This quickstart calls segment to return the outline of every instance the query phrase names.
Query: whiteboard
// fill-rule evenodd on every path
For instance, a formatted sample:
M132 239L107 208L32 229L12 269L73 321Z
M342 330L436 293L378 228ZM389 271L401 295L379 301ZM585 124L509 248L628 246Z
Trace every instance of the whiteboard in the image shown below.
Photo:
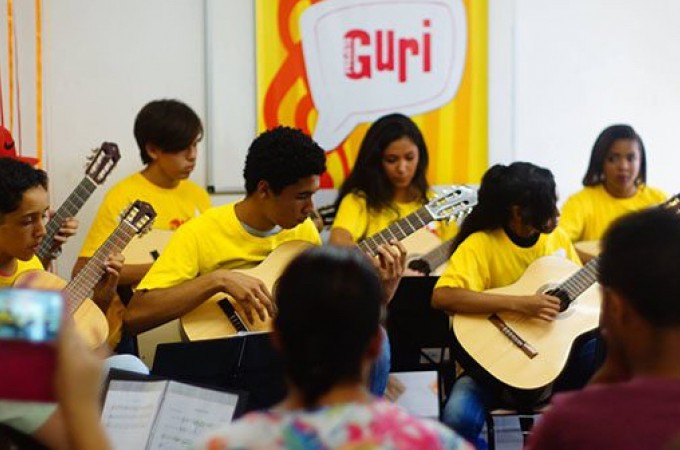
M205 14L206 32L205 42L206 54L206 128L205 136L207 152L207 188L210 193L236 194L244 192L243 169L248 147L256 134L255 51L254 4L253 0L206 0Z

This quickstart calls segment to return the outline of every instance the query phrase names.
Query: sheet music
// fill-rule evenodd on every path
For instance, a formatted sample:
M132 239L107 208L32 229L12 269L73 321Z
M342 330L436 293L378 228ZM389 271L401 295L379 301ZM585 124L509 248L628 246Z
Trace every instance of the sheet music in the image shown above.
M397 404L401 406L412 414L418 417L434 419L438 419L439 413L439 406L437 392L437 371L417 371L415 372L401 372L391 373L390 375L394 376L405 386L405 390L397 400Z
M148 447L151 450L180 450L189 448L198 438L214 427L231 422L238 399L237 395L192 386L171 381L166 392L152 435L151 441Z
M101 419L114 450L141 449L145 448L159 408L167 382L163 381L146 381L142 382L136 381L112 380L107 393Z

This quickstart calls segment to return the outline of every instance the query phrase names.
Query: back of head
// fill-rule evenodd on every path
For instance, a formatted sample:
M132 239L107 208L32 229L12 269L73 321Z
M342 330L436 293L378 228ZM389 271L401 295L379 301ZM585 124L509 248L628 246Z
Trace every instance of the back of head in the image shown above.
M507 225L511 218L513 206L518 206L521 211L523 222L539 230L544 229L550 220L556 217L557 211L556 204L557 200L556 187L553 175L549 170L526 162L515 162L507 166L499 164L492 166L484 175L478 193L478 203L464 221L458 234L455 239L454 250L472 233L485 230L493 230Z
M383 116L371 125L363 139L352 171L341 187L336 204L346 195L353 192L362 192L366 195L368 206L373 209L379 210L389 206L393 200L394 189L382 167L382 161L383 153L390 144L402 138L408 138L418 149L418 165L412 183L417 189L421 196L420 200L426 203L429 187L426 176L429 160L428 151L422 134L416 124L407 116L397 113Z
M47 176L44 171L35 168L29 164L7 157L2 157L0 160L0 217L5 214L13 212L20 206L24 193L29 189L40 186L47 190Z
M298 129L280 126L261 133L250 145L246 159L244 173L246 191L248 195L252 194L256 189L259 182L263 180L267 182L274 193L278 194L287 186L295 183L300 179L315 175L320 175L326 170L324 150L310 137Z
M322 395L338 384L361 381L362 362L371 341L378 332L384 297L382 285L375 270L365 255L355 248L324 246L307 250L290 263L278 281L274 294L278 308L278 314L274 321L274 327L280 339L285 370L290 381L303 393L305 404L311 408Z
M189 106L180 101L172 99L164 99L149 102L138 112L134 125L134 135L140 151L141 158L144 164L148 164L152 161L146 150L147 145L152 144L160 151L166 153L178 153L188 148L196 141L201 139L203 135L203 128L200 118Z
M610 149L616 140L632 140L637 141L640 151L640 167L638 179L642 183L646 183L646 154L644 145L641 138L637 133L630 125L622 124L615 124L604 129L597 138L591 152L588 168L581 183L585 186L595 186L601 184L604 180L604 164Z
M655 327L680 327L680 216L675 212L659 207L627 215L612 224L603 237L599 274L601 284L618 292L637 312L643 318Z

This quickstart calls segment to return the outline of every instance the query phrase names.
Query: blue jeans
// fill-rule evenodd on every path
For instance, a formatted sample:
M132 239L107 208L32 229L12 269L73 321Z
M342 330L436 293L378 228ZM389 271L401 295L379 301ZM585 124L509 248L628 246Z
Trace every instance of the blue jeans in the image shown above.
M470 442L474 444L477 449L485 450L489 447L485 440L481 438L480 434L485 423L486 411L501 405L498 395L500 383L496 386L491 386L475 380L469 376L465 375L456 380L443 410L442 421ZM553 385L553 392L582 388L601 363L597 353L600 338L596 336L582 341L574 348L563 373L559 376Z
M369 381L369 388L371 393L376 396L381 397L384 395L386 388L391 365L390 344L385 328L381 327L383 338L380 354L372 366Z

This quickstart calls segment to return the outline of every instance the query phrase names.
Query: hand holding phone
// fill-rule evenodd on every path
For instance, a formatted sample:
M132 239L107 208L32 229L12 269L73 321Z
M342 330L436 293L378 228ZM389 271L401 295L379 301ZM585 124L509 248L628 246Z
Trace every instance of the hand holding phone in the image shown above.
M3 368L0 372L0 399L50 402L55 400L54 387L54 376L56 360L56 352L55 341L59 332L63 316L63 298L60 292L50 290L12 289L0 289L0 360Z

